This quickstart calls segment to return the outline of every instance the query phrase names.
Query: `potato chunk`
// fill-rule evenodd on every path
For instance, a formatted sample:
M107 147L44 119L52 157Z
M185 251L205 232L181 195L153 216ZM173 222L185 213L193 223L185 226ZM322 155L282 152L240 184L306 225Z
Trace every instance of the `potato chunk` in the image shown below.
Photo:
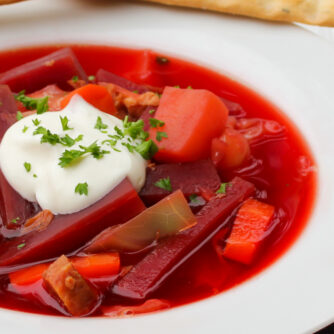
M43 279L50 293L57 296L69 313L74 316L82 316L88 314L94 309L98 302L99 298L97 291L86 282L65 255L63 255L50 265L50 267L43 273Z

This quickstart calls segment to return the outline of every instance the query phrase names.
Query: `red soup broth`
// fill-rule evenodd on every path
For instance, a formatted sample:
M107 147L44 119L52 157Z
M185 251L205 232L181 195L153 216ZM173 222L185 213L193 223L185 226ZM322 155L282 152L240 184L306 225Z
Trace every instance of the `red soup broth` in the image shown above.
M275 206L275 214L271 228L254 263L247 266L218 257L212 244L212 238L177 270L171 276L151 297L166 299L174 306L190 303L219 293L237 285L264 270L287 251L304 229L312 210L316 192L316 175L314 168L315 162L307 145L297 129L276 107L252 90L221 74L189 62L168 56L167 62L163 55L150 51L91 45L70 45L88 75L93 75L102 68L136 82L162 87L166 85L207 89L224 98L240 104L244 111L242 117L251 118L261 118L278 122L285 127L285 131L279 136L262 139L251 144L252 160L248 165L221 175L222 181L228 181L234 176L239 176L254 183L258 189L256 196ZM0 73L19 65L48 54L65 45L27 48L0 52ZM48 314L56 314L52 310L6 291L0 291L0 306L16 310ZM115 303L114 297L108 297L104 303L111 305Z

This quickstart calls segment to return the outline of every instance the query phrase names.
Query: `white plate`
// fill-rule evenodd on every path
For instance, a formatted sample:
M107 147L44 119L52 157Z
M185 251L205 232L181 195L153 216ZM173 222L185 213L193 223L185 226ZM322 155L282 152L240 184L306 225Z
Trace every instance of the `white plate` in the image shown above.
M276 263L252 279L224 293L206 300L155 314L128 319L115 320L98 318L86 319L72 319L34 315L0 309L0 323L1 333L49 334L70 333L146 333L176 334L183 333L230 333L282 334L311 332L334 319L334 222L333 190L334 186L334 164L333 153L334 107L333 81L334 75L334 46L296 26L269 23L197 11L114 1L97 1L36 0L0 8L0 47L5 48L16 46L66 41L102 43L116 45L153 48L215 68L252 87L277 105L297 124L307 139L314 153L319 169L319 186L316 207L307 227L298 240Z

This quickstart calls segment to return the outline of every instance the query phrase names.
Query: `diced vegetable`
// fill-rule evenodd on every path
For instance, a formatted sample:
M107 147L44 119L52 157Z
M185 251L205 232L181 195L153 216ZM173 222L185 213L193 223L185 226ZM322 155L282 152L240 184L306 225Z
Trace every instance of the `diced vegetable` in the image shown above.
M105 276L110 275L115 275L119 273L120 267L120 258L118 253L102 253L87 256L70 258L70 260L73 265L84 278L96 278ZM20 285L18 286L28 285L34 283L42 278L43 274L49 267L51 263L42 263L31 267L25 268L9 274L10 283L14 285Z
M99 82L111 83L119 86L130 91L140 93L138 94L144 93L150 91L161 93L162 89L155 87L144 85L138 84L123 77L121 77L115 74L110 72L103 69L100 69L96 74L96 81Z
M121 305L109 306L102 306L101 308L104 315L112 318L117 317L130 317L139 314L153 312L169 308L172 306L167 300L157 299L149 299L142 304L133 306L134 305L125 306Z
M250 264L254 259L264 237L275 211L274 207L268 204L253 199L249 199L244 202L238 212L230 235L226 241L226 245L223 254L224 257L246 264Z
M17 110L16 103L13 95L11 91L7 85L1 85L0 83L0 141L9 127L16 122L16 118Z
M198 222L194 227L162 241L121 279L115 284L112 290L114 294L132 299L141 300L145 298L164 282L167 278L173 272L188 258L201 247L207 238L220 226L224 225L225 221L237 206L254 192L254 185L239 178L234 178L231 182L224 196L217 196L211 199L199 212L196 216Z
M93 205L76 213L65 215L57 215L48 226L48 228L42 231L35 231L0 244L0 265L1 267L13 264L37 261L57 256L76 250L106 228L113 225L122 223L130 219L138 214L146 208L138 196L136 191L128 180L125 179L107 195Z
M63 90L59 88L55 85L48 85L42 89L27 95L29 97L38 99L41 98L48 97L48 111L58 111L62 109L61 106L61 102L62 98L68 93ZM18 109L23 112L27 111L27 109L19 102L17 102L18 106Z
M220 98L223 102L227 108L229 112L229 116L240 117L245 117L246 115L246 113L242 106L239 103L233 102L229 100L224 98Z
M77 257L70 259L74 266L83 277L88 278L93 278L105 276L110 275L115 275L119 273L120 267L120 258L118 253L103 253L99 254L95 254L87 256Z
M61 102L61 108L65 108L70 101L73 96L77 94L81 96L84 100L92 105L98 109L102 111L112 115L116 115L116 111L113 99L109 92L105 87L93 84L88 84L73 91L63 98Z
M230 128L226 128L223 134L220 138L213 138L211 146L211 156L212 160L217 168L221 171L238 167L242 165L246 161L250 154L250 150L248 142L246 138L239 132L235 130Z
M16 67L4 73L0 74L0 84L8 84L13 92L18 92L24 90L28 93L30 93L40 89L50 84L56 84L62 88L68 88L67 80L70 80L73 76L77 76L81 79L87 81L87 77L73 52L70 48L64 48L43 57Z
M0 209L2 221L5 227L12 230L17 228L24 224L25 220L36 214L40 210L37 204L27 201L14 190L8 182L0 170ZM3 230L2 233L7 237L13 237L13 235L7 231Z
M160 162L181 162L194 161L208 157L212 139L222 134L225 128L228 111L222 101L214 94L206 90L181 89L170 87L166 87L163 92L159 107L153 117L165 123L163 126L149 129L150 138L156 140L157 136L159 132L165 132L168 137L158 141L159 151L154 158Z
M27 285L34 283L42 278L43 273L49 268L50 264L48 263L44 263L36 265L26 268L13 272L9 274L10 283L14 285L24 286Z
M96 290L85 281L66 256L62 255L53 263L49 267L44 273L43 276L44 281L48 289L52 295L56 295L68 312L74 316L83 316L89 314L95 309L99 302L99 296Z
M156 165L151 168L147 168L145 184L140 193L140 196L147 205L150 205L157 202L170 193L169 191L160 188L155 185L161 179L169 177L171 184L173 190L181 189L185 196L188 197L195 194L200 195L204 190L214 192L217 190L221 182L218 174L213 164L210 160L202 160L200 161L177 164L164 164Z
M99 234L83 251L93 253L114 250L128 252L141 250L151 244L155 241L168 236L172 236L183 230L190 228L196 224L196 219L191 211L189 206L181 191L177 191L166 197L156 204L148 208L137 216L123 224L109 228Z

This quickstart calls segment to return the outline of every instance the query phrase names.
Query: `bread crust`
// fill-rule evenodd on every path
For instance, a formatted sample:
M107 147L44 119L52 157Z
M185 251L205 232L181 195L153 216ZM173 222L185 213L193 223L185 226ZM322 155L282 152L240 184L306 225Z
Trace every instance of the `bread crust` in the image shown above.
M172 5L204 9L226 13L253 17L267 20L289 22L297 22L315 25L326 26L334 26L334 0L145 0L143 1L155 2L168 5Z

